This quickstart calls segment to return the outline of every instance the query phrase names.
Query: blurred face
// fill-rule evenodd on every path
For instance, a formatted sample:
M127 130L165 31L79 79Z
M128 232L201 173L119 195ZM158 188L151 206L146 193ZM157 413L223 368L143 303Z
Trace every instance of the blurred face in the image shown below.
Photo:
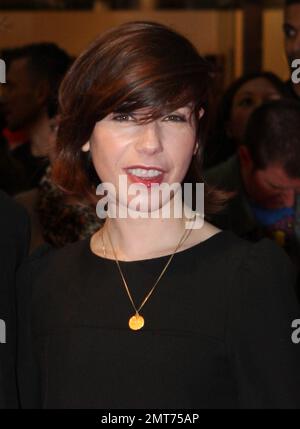
M268 101L281 98L281 94L277 90L270 82L270 81L264 78L258 78L247 82L237 91L234 97L232 105L230 121L227 125L227 130L229 137L233 139L238 145L242 143L249 118L253 111L262 104Z
M30 73L27 63L27 58L12 61L8 69L6 79L7 80L6 84L2 85L5 117L8 128L13 131L25 128L34 122L41 108L38 97L37 86Z
M47 155L49 158L51 164L54 160L56 143L57 139L57 135L59 120L59 115L56 115L56 116L50 119L49 120L48 124L47 143Z
M58 120L57 116L50 119L48 115L43 115L40 119L36 127L35 126L31 141L31 152L34 157L46 157L50 159L50 163L53 159L57 134L57 128Z
M102 182L112 183L117 191L117 196L119 189L119 175L126 175L128 186L135 183L145 185L148 193L147 200L148 205L151 188L156 183L160 184L164 182L169 184L182 182L189 167L196 144L196 122L190 106L186 106L149 123L143 125L139 120L142 114L147 114L147 109L142 109L131 114L112 113L96 124L90 139L90 148L93 162L98 175ZM119 195L119 203L126 205L125 195ZM161 201L155 209L159 208L168 201ZM133 197L127 194L128 204ZM204 113L201 109L200 116Z
M285 10L284 23L283 27L285 39L285 47L286 53L290 67L294 59L300 58L300 3L286 7Z
M289 177L282 166L278 164L270 164L266 169L253 171L253 175L249 176L247 190L249 194L255 202L266 208L272 209L288 207L293 207L295 203L295 197L297 193L300 193L300 177L297 179Z

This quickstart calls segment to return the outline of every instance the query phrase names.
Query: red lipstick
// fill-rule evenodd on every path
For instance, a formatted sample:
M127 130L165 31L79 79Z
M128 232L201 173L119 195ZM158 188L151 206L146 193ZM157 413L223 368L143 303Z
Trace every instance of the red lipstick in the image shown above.
M165 171L160 167L154 166L133 165L135 166L126 167L124 170L126 173L130 182L133 183L139 183L143 184L147 186L147 188L150 188L152 184L161 184L163 181ZM133 169L154 170L156 170L160 172L160 174L155 176L143 177L134 174L128 171Z

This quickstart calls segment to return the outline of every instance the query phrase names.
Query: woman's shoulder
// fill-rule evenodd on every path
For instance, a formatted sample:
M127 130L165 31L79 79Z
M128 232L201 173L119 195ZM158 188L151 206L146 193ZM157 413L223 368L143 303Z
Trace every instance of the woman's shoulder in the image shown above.
M61 248L55 248L47 243L40 246L27 257L21 266L18 271L18 277L19 281L31 279L31 281L37 279L52 280L59 276L67 276L74 273L75 267L79 267L83 253L86 249L87 239L83 239L74 243L71 243Z
M242 273L248 272L249 273L254 272L258 276L263 276L272 278L276 278L282 276L289 275L293 277L297 276L298 272L297 268L291 261L286 252L275 242L268 238L263 238L256 242L253 242L237 237L232 240L235 242L235 250L243 248L245 252L241 252L239 271Z
M247 302L252 307L257 309L258 306L271 305L271 302L275 302L278 307L287 303L287 307L293 308L299 311L299 272L286 253L281 247L268 238L264 238L256 242L250 242L241 238L231 235L229 241L229 247L232 248L234 256L233 261L238 261L235 265L235 269L230 272L228 284L231 300L239 305L243 301Z
M242 277L251 282L258 284L265 282L279 281L278 279L296 281L299 272L284 250L278 245L268 238L264 238L256 242L252 242L238 236L233 232L229 230L214 230L210 227L206 230L212 232L203 242L206 256L209 260L211 265L222 274L231 279L230 284L233 285L239 282L238 278ZM201 245L196 247L201 251Z
M264 238L254 242L238 236L237 234L230 230L223 230L216 227L212 224L208 222L205 222L202 234L202 243L210 242L214 245L212 251L223 254L225 253L231 256L238 256L241 263L245 263L249 265L254 265L259 264L265 260L273 261L276 260L288 265L293 266L289 258L284 250L278 245L268 238Z
M248 251L253 247L253 243L240 237L230 230L226 229L220 229L205 220L202 227L198 231L192 232L190 241L186 247L193 247L195 253L199 252L199 256L205 254L206 260L210 259L212 264L217 264L226 261L227 268L232 267L232 268L245 258ZM236 260L236 264L232 263Z

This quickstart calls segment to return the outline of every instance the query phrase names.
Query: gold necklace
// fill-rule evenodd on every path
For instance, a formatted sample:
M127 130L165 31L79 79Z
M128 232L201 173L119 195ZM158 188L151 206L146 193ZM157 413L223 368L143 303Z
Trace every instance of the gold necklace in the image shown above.
M124 285L129 298L135 313L129 320L129 325L130 329L135 330L139 330L144 327L145 322L143 316L139 313L144 306L154 291L158 283L167 269L173 258L175 254L184 241L188 238L192 230L192 228L187 231L185 230L178 243L175 249L168 260L167 263L153 286L140 305L139 308L137 308L130 293L128 286L122 271L118 260L115 251L115 250L109 233L107 229L107 233L109 240L114 256L117 265ZM103 231L102 229L101 237L102 241L102 245L104 256L106 256L106 251L103 236ZM194 217L193 226L195 221L197 214Z

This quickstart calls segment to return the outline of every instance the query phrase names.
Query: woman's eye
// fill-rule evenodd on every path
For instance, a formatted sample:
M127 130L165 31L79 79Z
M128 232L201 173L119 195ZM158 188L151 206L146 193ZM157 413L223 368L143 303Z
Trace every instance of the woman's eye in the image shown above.
M186 118L184 116L178 115L168 115L168 116L164 118L164 121L170 122L168 121L177 122L186 122Z
M121 122L128 121L133 119L131 115L127 114L116 114L111 118L114 120Z

